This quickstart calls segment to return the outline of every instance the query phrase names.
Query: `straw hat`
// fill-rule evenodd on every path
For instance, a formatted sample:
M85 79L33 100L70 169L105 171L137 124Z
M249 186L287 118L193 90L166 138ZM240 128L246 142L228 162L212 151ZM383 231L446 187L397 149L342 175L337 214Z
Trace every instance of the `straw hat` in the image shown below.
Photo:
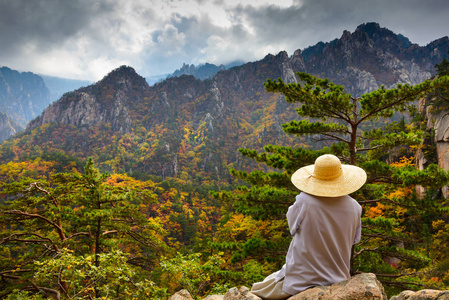
M366 181L367 176L365 171L357 166L341 164L340 160L335 155L326 154L317 158L314 165L305 166L299 169L292 175L291 180L294 185L300 190L309 194L326 197L337 197L349 194L361 188Z

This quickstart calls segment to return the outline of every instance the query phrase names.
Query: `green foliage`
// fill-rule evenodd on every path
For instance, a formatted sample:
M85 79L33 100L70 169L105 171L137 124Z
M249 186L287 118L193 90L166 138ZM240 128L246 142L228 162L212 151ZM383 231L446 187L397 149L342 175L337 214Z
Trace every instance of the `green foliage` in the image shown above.
M217 280L222 271L220 267L225 261L218 255L214 255L208 258L207 262L201 263L200 258L201 254L197 253L185 255L178 253L174 258L170 259L163 258L160 265L166 281L165 284L172 286L172 292L183 288L189 291L192 296L197 299L204 295L213 288L220 289Z
M0 208L0 222L3 228L0 234L1 255L0 266L3 280L0 284L5 295L15 289L26 290L35 285L37 281L42 282L45 286L30 289L35 292L48 289L66 296L77 294L86 278L92 278L91 284L95 297L100 297L105 281L95 279L85 272L94 272L99 276L103 276L99 269L103 258L112 259L108 255L121 248L131 255L127 263L140 261L140 265L149 268L156 263L158 253L164 250L165 246L158 236L160 229L158 225L150 221L140 210L140 204L147 205L155 201L155 195L145 185L128 180L126 187L110 180L110 175L100 172L89 159L83 174L77 172L53 174L49 180L23 177L18 181L1 184L1 193L8 196L8 200ZM62 268L69 265L84 267L87 260L91 261L95 268L84 269L70 274L70 267ZM114 262L107 260L110 265Z
M140 281L138 269L127 263L129 256L119 250L115 250L108 253L103 253L99 255L99 262L98 267L95 263L96 259L95 255L75 255L74 252L63 248L57 257L39 262L35 262L38 270L34 276L35 283L39 286L51 286L52 283L58 280L66 283L71 293L67 295L69 299L84 299L88 297L92 298L92 295L97 294L96 298L101 299L105 297L131 299L135 297L140 298L163 299L167 296L165 289L156 287L153 282L146 280Z

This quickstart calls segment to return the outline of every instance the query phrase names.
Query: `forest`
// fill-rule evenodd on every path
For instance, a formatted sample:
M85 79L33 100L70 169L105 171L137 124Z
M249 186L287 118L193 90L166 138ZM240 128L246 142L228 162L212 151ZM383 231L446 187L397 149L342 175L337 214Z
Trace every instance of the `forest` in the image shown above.
M449 109L449 62L445 59L437 67L438 75L414 86L400 84L394 89L382 88L356 97L345 92L344 87L306 73L297 73L300 83L286 83L279 79L266 79L265 90L276 95L284 95L289 110L295 110L300 118L283 123L284 139L294 146L275 145L261 139L262 150L248 149L243 144L239 151L251 165L228 163L229 174L227 179L208 176L192 149L217 152L221 145L207 145L208 131L207 122L196 133L184 125L180 145L186 167L174 177L151 176L142 171L125 172L121 165L159 164L144 157L160 156L164 160L164 153L155 154L157 143L149 144L137 136L165 135L163 132L148 132L141 126L128 133L119 135L104 123L101 131L87 128L78 129L71 125L59 127L59 131L52 131L53 124L46 124L19 138L5 141L0 148L0 299L165 299L183 287L197 300L209 294L223 294L233 286L249 286L282 267L291 238L285 216L298 191L290 181L291 174L299 168L313 163L318 156L328 153L336 155L345 163L361 166L369 176L364 187L352 195L363 207L361 242L354 246L351 273L373 272L384 285L390 296L406 289L449 289L449 203L440 190L449 183L449 172L438 167L432 142L433 133L427 129L425 116L417 108L417 100L423 100L433 111ZM97 143L97 153L81 153L80 143ZM426 158L425 168L418 168L416 159L418 152ZM67 147L78 150L70 153L60 148L58 142L63 136ZM50 142L44 146L36 142L46 137ZM244 122L238 125L244 134Z

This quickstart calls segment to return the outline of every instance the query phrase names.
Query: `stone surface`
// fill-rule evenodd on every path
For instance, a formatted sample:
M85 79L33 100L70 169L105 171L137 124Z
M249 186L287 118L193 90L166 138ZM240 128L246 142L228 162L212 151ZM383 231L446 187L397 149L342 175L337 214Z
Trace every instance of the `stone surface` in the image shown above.
M238 287L234 287L228 290L224 296L223 300L262 300L261 298L255 295L250 292L249 288L243 286L239 289L236 288Z
M363 273L353 277L349 280L344 281L328 286L314 287L288 298L288 300L375 300L386 300L388 299L384 291L383 287L374 274L370 273Z
M188 291L184 289L182 289L170 297L169 300L194 300Z
M224 295L210 295L205 298L202 300L222 300L224 299Z
M391 297L390 300L449 300L449 291L443 291L426 289L414 292L416 291L411 291L409 290L401 292L399 295Z

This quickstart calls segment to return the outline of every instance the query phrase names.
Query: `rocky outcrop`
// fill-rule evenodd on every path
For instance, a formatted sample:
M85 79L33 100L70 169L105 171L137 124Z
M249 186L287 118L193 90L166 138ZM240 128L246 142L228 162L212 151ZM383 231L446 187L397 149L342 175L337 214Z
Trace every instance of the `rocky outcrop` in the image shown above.
M110 124L113 130L126 133L131 131L132 125L132 120L130 116L129 107L137 102L144 97L149 87L144 78L140 77L131 67L122 66L112 72L101 81L94 85L65 94L61 99L51 105L37 118L31 121L27 127L27 131L48 123L56 123L69 124L79 126L94 126L101 123Z
M261 298L251 293L249 289L243 286L238 289L234 287L228 290L224 296L223 300L262 300Z
M10 118L6 113L0 112L0 143L7 139L18 132L23 130L23 128L12 120Z
M337 283L330 286L322 286L309 289L291 297L287 300L309 300L313 299L328 300L374 300L372 299L384 300L388 299L385 293L382 285L377 279L375 275L371 273L364 273L355 276L348 280Z
M184 75L192 75L199 79L203 79L202 80L210 78L220 71L225 69L227 68L223 65L218 66L213 64L207 63L202 65L196 66L192 64L190 65L184 63L182 67L174 72L173 74L168 76L169 77L178 77Z
M409 290L401 292L398 296L394 296L389 300L449 300L449 291L445 291L433 290L425 289L427 290L415 291L409 291Z
M371 273L363 273L354 276L350 279L328 286L323 286L311 288L289 298L286 300L389 300L381 283L377 279L375 275ZM443 291L426 289L419 291L402 291L399 295L391 297L390 300L449 300L449 291ZM225 295L209 295L202 300L262 300L261 298L251 293L247 287L243 286L239 288L235 287L228 290ZM181 290L172 296L169 300L188 300L192 299L187 290Z
M419 169L423 169L430 163L437 163L439 167L447 171L449 170L449 110L437 110L428 104L429 99L421 99L419 102L419 110L427 121L426 127L428 132L434 132L433 136L433 140L426 140L425 142L435 146L434 159L437 161L429 161L422 150L418 151L416 159ZM449 198L449 190L448 186L445 186L441 189L443 198ZM425 191L421 188L418 188L418 192L422 194Z
M29 123L26 129L32 129L43 125L47 123L57 123L70 124L80 126L93 126L102 123L108 123L112 125L112 129L121 132L128 132L131 130L132 122L127 108L124 104L126 95L122 93L118 92L116 97L108 104L108 109L98 101L95 95L84 91L76 91L60 99L63 101L52 104L44 111L42 115Z

